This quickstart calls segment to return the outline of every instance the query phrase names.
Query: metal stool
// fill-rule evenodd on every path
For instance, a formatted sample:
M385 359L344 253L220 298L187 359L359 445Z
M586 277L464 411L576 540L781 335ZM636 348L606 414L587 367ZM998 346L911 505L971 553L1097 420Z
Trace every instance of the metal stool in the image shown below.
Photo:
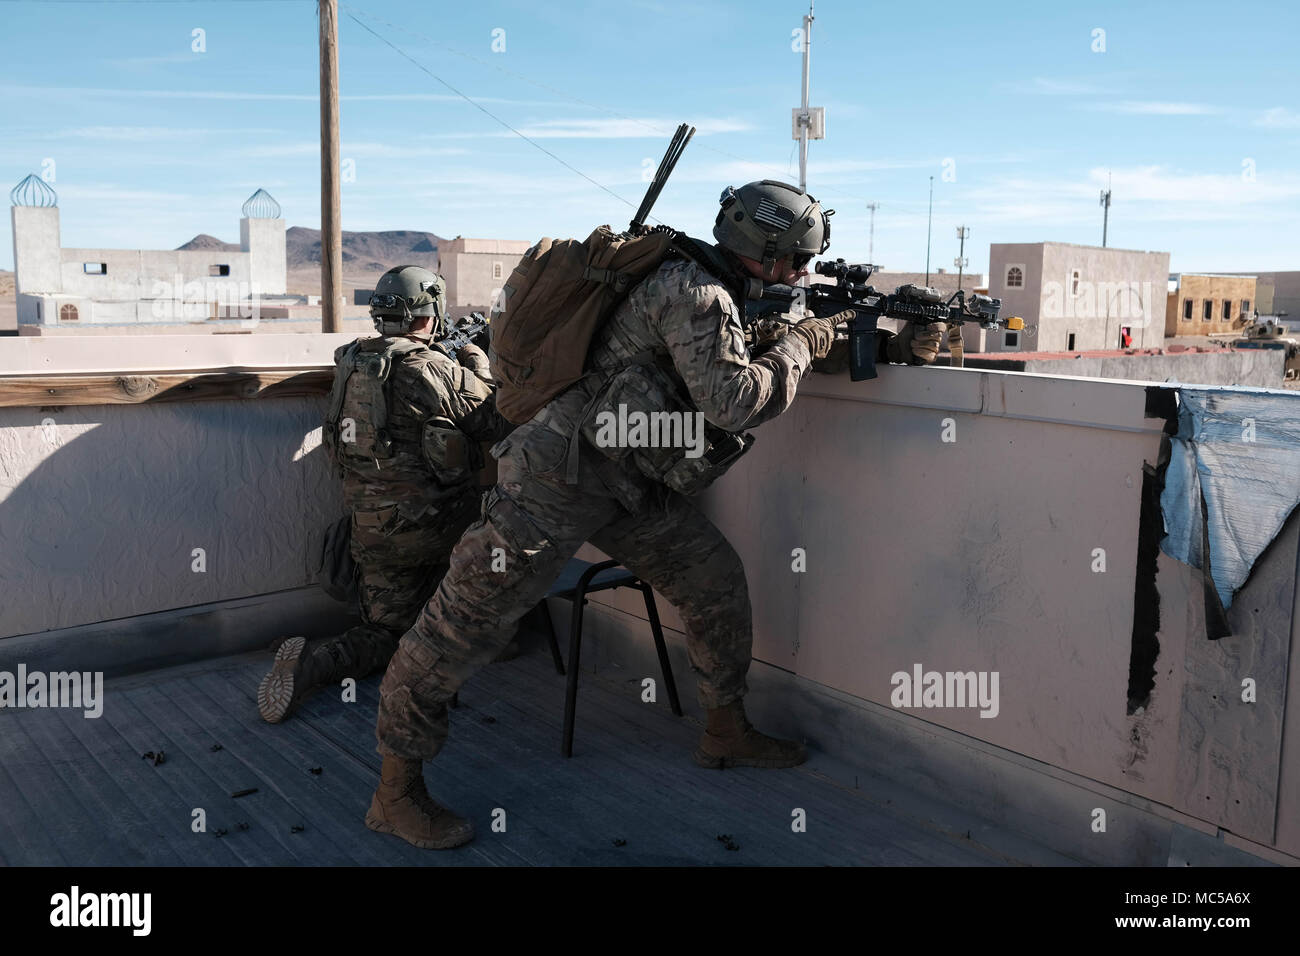
M683 716L655 602L652 587L615 561L609 560L592 564L573 557L546 596L569 600L573 606L570 624L569 654L562 749L563 756L571 758L574 731L583 617L587 594L622 587L638 588L643 594L646 610L672 711L677 716ZM549 641L557 674L566 675L565 665L561 658L554 626L544 599L541 603L549 625Z

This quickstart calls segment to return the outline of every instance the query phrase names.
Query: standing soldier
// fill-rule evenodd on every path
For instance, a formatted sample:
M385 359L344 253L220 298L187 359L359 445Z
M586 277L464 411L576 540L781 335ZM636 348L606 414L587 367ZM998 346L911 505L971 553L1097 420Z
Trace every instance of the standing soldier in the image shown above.
M451 569L401 642L381 685L377 735L383 766L366 824L423 848L451 848L473 839L472 823L434 802L425 788L422 763L438 755L448 735L447 703L460 686L509 640L514 623L542 597L577 547L588 540L662 593L679 611L708 724L692 757L701 767L792 767L806 759L800 743L767 737L749 724L742 705L752 645L751 609L741 560L720 532L686 497L725 470L729 458L685 457L683 448L612 447L595 426L625 403L629 414L671 411L703 415L717 444L786 410L813 361L828 357L837 327L852 314L805 318L757 357L746 346L740 308L746 278L794 284L829 243L829 220L819 204L795 187L767 181L725 191L714 229L717 246L694 243L698 258L669 258L640 282L594 336L583 377L492 449L499 460L499 483L484 497L483 518L469 528L452 553ZM943 330L939 324L915 330L909 326L877 349L882 360L932 362ZM505 570L492 568L493 554L505 554Z
M427 269L407 264L382 275L371 298L371 316L380 335L356 340L335 352L336 372L323 434L325 444L343 479L345 501L351 512L351 553L358 566L362 624L309 649L303 637L289 638L277 650L273 667L260 683L257 695L259 713L274 724L288 716L314 688L368 675L386 666L400 639L447 570L450 550L479 512L481 496L476 477L483 463L479 443L499 440L512 427L496 413L486 354L474 345L466 345L453 356L436 342L445 335L446 296L444 279Z

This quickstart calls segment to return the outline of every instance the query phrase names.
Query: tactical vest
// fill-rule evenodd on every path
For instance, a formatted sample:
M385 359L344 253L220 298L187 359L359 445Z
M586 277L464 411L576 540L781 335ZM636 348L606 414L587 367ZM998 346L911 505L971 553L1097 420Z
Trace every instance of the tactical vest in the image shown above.
M453 485L467 480L481 463L474 460L478 444L468 440L454 423L430 409L428 418L396 425L390 419L391 376L395 366L411 353L429 348L446 354L437 344L429 345L401 338L388 338L381 350L363 351L361 339L349 345L337 362L328 413L323 428L323 442L342 476L349 462L356 464L381 463L403 450L421 455L439 485Z
M641 473L685 495L698 494L728 470L753 445L753 435L729 433L706 422L696 440L703 441L702 454L688 458L688 448L680 444L635 447L610 445L600 426L626 413L640 413L643 421L685 423L685 416L698 416L698 410L672 367L671 359L650 349L622 354L614 347L613 363L590 369L588 374L601 376L602 381L579 420L579 429L590 445L615 461L630 461ZM676 256L695 263L723 285L733 297L737 308L743 309L744 298L736 283L728 279L732 271L713 247L679 236L680 244L673 249ZM577 442L572 442L566 478L577 482ZM685 427L676 436L684 437Z

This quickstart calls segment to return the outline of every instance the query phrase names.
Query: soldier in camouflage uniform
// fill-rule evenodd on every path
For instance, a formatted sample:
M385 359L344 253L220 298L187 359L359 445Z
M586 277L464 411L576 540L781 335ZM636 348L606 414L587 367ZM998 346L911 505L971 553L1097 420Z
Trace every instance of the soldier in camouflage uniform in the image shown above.
M290 638L277 649L274 665L258 687L259 714L272 724L286 718L312 689L351 677L359 679L386 666L400 639L447 570L450 550L479 512L480 442L498 440L512 427L496 414L486 354L471 343L452 355L434 342L444 334L446 298L443 278L419 266L401 266L381 277L371 302L371 315L380 334L340 347L335 354L337 370L324 431L325 443L343 478L344 497L351 514L351 553L358 566L362 624L309 649L303 637Z
M612 447L597 434L598 415L623 403L634 409L700 411L711 426L735 433L773 418L788 408L813 361L826 358L845 314L802 319L758 356L749 352L738 305L745 277L794 283L828 244L829 222L818 203L786 184L763 182L724 192L708 269L682 258L670 258L635 287L594 338L586 366L592 373L569 388L492 449L499 460L498 484L484 498L481 519L470 528L451 554L449 573L400 644L382 682L377 737L385 761L366 825L424 848L448 848L472 840L472 824L434 802L425 789L421 763L438 755L448 735L447 702L463 683L507 642L515 621L539 600L583 541L589 541L647 581L679 610L707 724L693 757L702 767L790 767L806 759L802 745L762 735L747 722L742 703L751 656L751 611L742 562L719 530L678 489L691 491L690 471L708 458L684 459L682 449ZM935 355L943 326L928 326L881 346L880 357L921 362ZM506 555L505 571L492 571L493 554Z

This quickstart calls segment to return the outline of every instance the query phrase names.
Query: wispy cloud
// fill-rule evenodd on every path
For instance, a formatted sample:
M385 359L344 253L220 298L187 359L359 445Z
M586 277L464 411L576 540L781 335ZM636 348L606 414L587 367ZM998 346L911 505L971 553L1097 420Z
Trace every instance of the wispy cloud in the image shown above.
M201 128L183 128L163 126L115 126L101 125L66 128L46 133L36 134L41 138L127 142L187 141L197 136L206 136L218 133L246 134L253 131L245 129L224 131Z
M263 100L318 101L317 93L284 93L206 90L161 90L96 87L60 87L4 84L0 86L0 95L8 96L29 97L40 95L50 96L132 98L226 100Z
M1041 77L1035 77L1026 84L1021 84L1016 87L1019 92L1042 95L1105 95L1111 91L1090 80L1057 79Z
M1094 103L1087 105L1087 109L1104 112L1139 115L1208 115L1224 113L1222 108L1206 104L1185 102L1124 100L1123 101Z
M659 139L671 135L677 123L659 119L613 118L593 119L560 119L539 121L517 127L519 131L533 139L622 139L645 138ZM730 118L704 118L692 121L698 135L704 135L750 131L754 126L748 122ZM487 134L494 136L512 136L508 130Z
M1300 174L1258 175L1254 181L1245 181L1239 173L1186 172L1165 166L1153 165L1115 169L1095 168L1079 177L1043 179L1013 176L969 191L965 198L976 205L982 219L992 222L1024 224L1064 224L1090 222L1096 217L1098 191L1110 182L1114 197L1113 216L1121 212L1133 222L1177 221L1182 222L1213 222L1272 219L1280 215L1290 215L1287 204L1300 199Z
M103 62L112 66L120 68L134 68L177 63L201 63L203 54L192 52L161 55L115 58L107 58Z
M1275 107L1267 110L1255 120L1254 125L1269 128L1300 128L1300 114L1285 107Z
M462 147L411 146L376 142L353 142L343 141L340 146L341 155L346 158L422 158L444 156L467 155L472 151ZM249 157L283 157L314 156L319 154L319 141L314 139L291 143L265 144L248 147L236 151L237 155Z
M124 201L135 203L144 203L155 202L168 204L187 201L193 197L183 193L125 188L110 184L80 184L59 187L61 205L63 200Z
M316 102L319 98L317 92L303 93L227 90L171 90L93 87L69 87L4 84L0 86L0 95L24 97L45 96L82 98L87 97L108 97L116 99L179 99L245 101L293 101ZM372 101L394 101L464 102L463 98L452 94L422 93L393 93L389 94L363 94L341 95L340 100L357 102ZM479 103L530 106L560 106L556 101L472 96Z

